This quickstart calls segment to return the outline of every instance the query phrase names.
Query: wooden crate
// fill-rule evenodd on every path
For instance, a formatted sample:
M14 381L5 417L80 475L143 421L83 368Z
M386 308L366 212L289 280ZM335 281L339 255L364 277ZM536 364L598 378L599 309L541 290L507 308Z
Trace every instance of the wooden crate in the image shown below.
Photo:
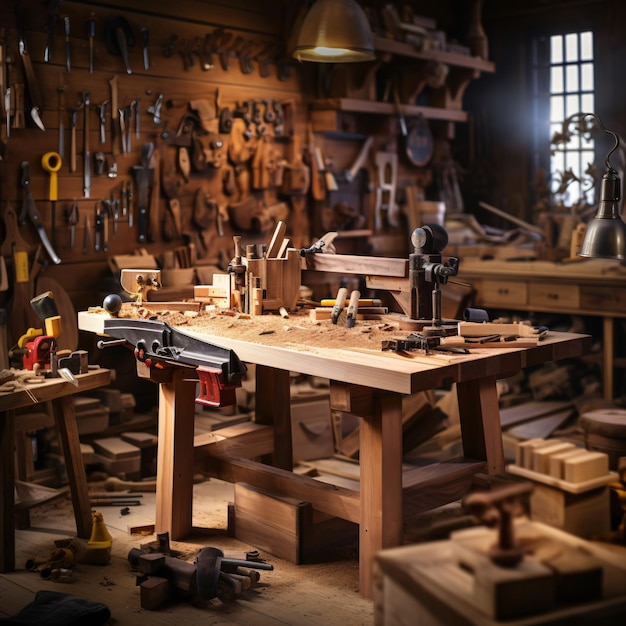
M229 534L261 550L295 564L302 564L328 561L346 556L351 546L355 547L358 540L358 525L314 510L310 503L268 492L245 483L235 483L234 503L229 505Z

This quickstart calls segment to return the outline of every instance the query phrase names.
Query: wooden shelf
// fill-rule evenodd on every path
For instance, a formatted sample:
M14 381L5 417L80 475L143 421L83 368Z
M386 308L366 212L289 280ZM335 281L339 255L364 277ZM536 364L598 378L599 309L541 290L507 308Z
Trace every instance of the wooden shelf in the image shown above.
M311 106L313 111L329 110L345 112L374 114L390 116L397 116L399 109L405 117L416 117L421 116L430 119L459 122L467 122L468 114L464 111L444 108L401 104L399 108L393 103L362 100L351 98L328 98L312 101Z
M476 57L457 53L438 50L417 50L409 44L386 38L380 37L375 37L374 40L376 51L389 53L399 56L423 60L440 62L453 66L474 69L481 72L495 73L495 63Z

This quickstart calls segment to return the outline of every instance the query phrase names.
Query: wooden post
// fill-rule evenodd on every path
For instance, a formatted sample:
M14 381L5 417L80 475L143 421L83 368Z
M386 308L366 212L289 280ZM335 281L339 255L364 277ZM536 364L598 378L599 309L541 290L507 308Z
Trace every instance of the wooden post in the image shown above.
M192 531L192 507L194 460L193 448L196 378L189 379L190 369L177 367L172 370L171 380L159 384L158 452L157 463L157 495L155 529L157 533L169 532L171 539L181 539Z
M0 552L0 572L10 572L15 570L15 552L14 483L15 474L14 461L14 434L15 412L11 410L0 413L0 467L2 479L2 493L0 497L0 536L3 542Z
M52 401L52 408L64 455L77 529L77 536L86 539L90 538L92 530L92 515L86 476L82 455L77 424L75 416L74 400L73 395L65 395Z
M282 469L291 470L293 466L290 395L290 378L288 370L283 370L257 365L256 370L256 387L255 422L259 424L273 425L274 431L274 450L272 464Z
M457 383L457 390L460 421L464 453L465 456L476 460L486 460L489 474L504 472L504 455L501 430L499 407L495 376L489 376L479 379Z

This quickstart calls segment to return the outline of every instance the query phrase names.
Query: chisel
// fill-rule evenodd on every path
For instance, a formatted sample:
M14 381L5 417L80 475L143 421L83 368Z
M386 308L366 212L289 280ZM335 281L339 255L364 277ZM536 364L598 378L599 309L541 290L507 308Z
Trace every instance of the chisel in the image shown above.
M344 308L347 297L348 292L347 288L342 287L338 291L333 307L331 315L331 320L333 324L337 324L340 315Z
M357 290L353 290L350 297L348 308L346 316L346 328L352 328L356 323L357 314L358 310L358 305L360 297L360 292Z

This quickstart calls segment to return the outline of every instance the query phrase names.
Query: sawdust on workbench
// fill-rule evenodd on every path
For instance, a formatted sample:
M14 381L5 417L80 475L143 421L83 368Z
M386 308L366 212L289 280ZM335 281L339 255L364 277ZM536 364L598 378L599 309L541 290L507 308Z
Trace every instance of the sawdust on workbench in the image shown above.
M190 312L159 310L149 310L150 302L140 307L126 302L119 313L119 318L152 319L162 321L182 331L186 330L218 337L226 337L253 343L283 347L297 345L299 350L332 349L368 349L380 351L383 340L407 337L408 331L399 330L397 325L389 318L377 320L358 320L355 326L351 328L345 327L345 312L341 316L336 325L329 320L315 320L310 317L309 310L305 309L291 313L287 319L278 314L264 314L260 316L251 316L220 309L197 312ZM105 312L102 308L89 309L94 312Z

